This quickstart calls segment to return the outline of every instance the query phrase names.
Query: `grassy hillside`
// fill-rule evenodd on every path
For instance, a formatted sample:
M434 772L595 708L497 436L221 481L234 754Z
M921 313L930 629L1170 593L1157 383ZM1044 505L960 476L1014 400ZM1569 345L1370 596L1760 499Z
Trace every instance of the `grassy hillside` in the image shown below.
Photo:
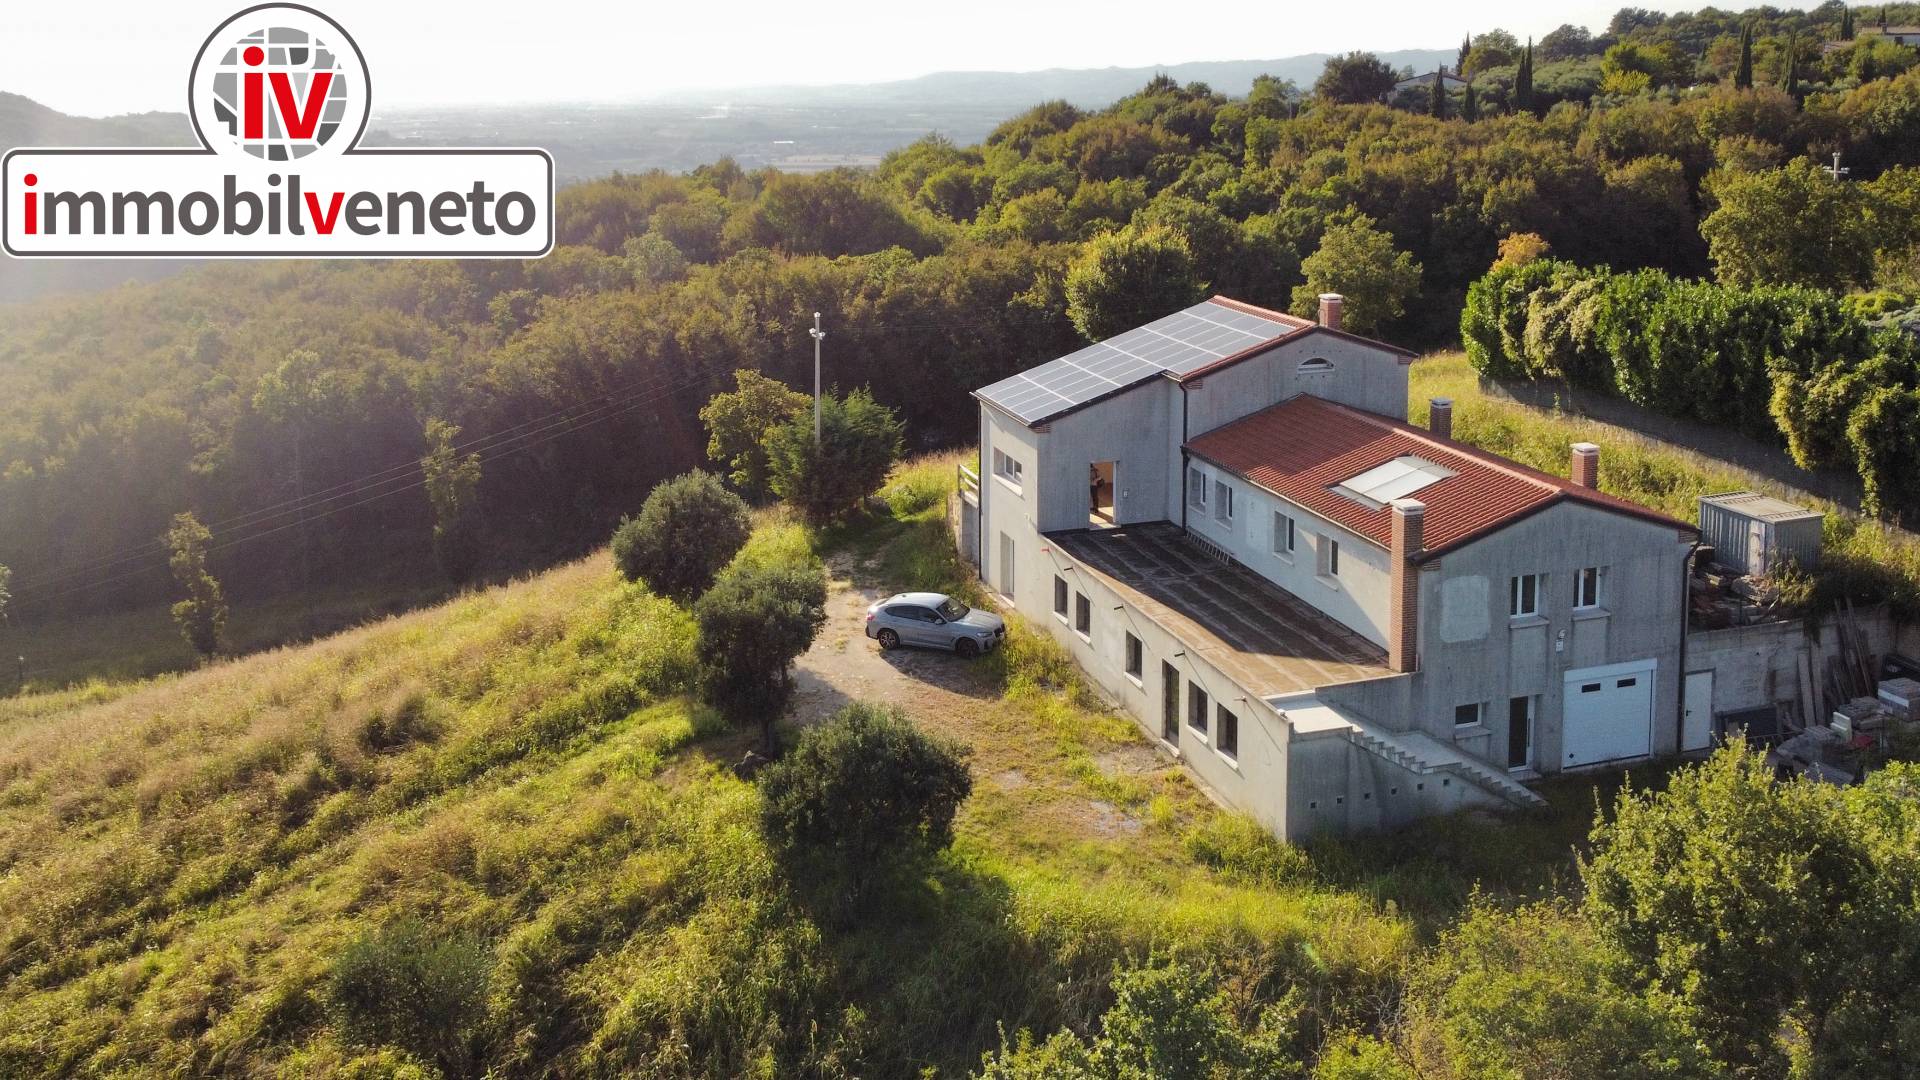
M1824 563L1812 599L1817 608L1845 594L1862 603L1889 601L1901 615L1920 614L1920 537L1909 531L1868 519L1837 504L1785 486L1729 462L1599 421L1538 408L1484 393L1479 377L1462 353L1445 353L1425 358L1412 367L1410 410L1412 423L1425 424L1431 397L1451 397L1455 403L1454 437L1548 472L1566 476L1570 465L1567 446L1573 441L1592 441L1602 446L1600 482L1605 490L1691 522L1698 520L1698 496L1752 487L1826 512Z
M692 652L687 613L620 580L601 555L319 642L172 677L0 700L0 1075L31 1076L301 1072L306 1075L552 1074L751 1075L964 1073L1007 1030L1085 1026L1104 1007L1112 964L1156 951L1208 954L1250 1003L1302 986L1314 1031L1375 1022L1421 940L1483 881L1496 891L1552 892L1594 804L1586 790L1563 792L1563 813L1501 828L1470 818L1391 838L1290 853L1212 805L1075 685L1063 655L1028 633L976 669L982 687L969 707L940 722L974 747L976 784L953 849L852 924L815 916L788 891L761 844L754 789L724 769L750 742L683 695ZM364 1046L342 1025L334 963L343 950L391 948L399 926L474 959L481 989L460 1050ZM923 468L893 492L895 512L829 538L768 520L744 557L820 550L870 585L954 576L939 500L950 461Z

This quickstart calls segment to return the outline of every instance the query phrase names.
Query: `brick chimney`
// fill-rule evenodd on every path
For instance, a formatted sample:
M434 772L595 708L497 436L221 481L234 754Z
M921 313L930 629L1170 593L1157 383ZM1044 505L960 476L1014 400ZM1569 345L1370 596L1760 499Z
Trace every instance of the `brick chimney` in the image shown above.
M1392 522L1390 560L1391 565L1388 664L1394 672L1409 672L1418 669L1418 610L1419 566L1413 561L1423 549L1425 503L1412 499L1399 499L1391 502Z
M1432 398L1430 402L1430 417L1429 426L1432 433L1437 436L1448 439L1452 438L1452 401L1448 398Z
M1328 329L1339 330L1341 326L1344 298L1341 294L1331 293L1324 293L1319 295L1319 323Z
M1571 479L1574 484L1597 490L1600 448L1593 443L1581 442L1572 444L1571 449Z

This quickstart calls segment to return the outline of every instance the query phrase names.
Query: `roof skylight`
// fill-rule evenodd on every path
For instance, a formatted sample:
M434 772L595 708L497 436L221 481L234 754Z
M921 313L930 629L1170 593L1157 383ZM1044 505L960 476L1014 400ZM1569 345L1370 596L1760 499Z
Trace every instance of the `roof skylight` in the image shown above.
M1400 457L1359 474L1333 487L1334 491L1374 509L1380 509L1394 500L1406 497L1455 474L1453 470L1416 456L1408 455Z

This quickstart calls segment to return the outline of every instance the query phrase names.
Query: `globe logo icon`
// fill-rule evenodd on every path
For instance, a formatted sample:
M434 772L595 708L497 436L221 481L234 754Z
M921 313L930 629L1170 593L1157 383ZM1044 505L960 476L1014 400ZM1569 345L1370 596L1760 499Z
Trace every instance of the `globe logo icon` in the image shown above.
M247 154L271 162L294 161L315 153L337 138L349 141L357 131L347 123L352 75L337 49L307 29L268 25L231 40L214 61L210 86L211 126Z

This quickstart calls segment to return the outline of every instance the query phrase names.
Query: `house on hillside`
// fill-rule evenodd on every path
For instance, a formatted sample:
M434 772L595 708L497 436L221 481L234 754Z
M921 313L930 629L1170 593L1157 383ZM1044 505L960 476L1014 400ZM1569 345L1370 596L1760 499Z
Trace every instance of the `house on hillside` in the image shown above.
M1920 47L1920 25L1865 26L1858 30L1857 37L1864 38L1878 36L1883 37L1895 44L1911 47Z
M1432 85L1436 78L1441 79L1447 90L1464 90L1466 83L1465 79L1442 67L1433 72L1414 76L1401 80L1395 84L1392 93L1395 95L1409 91L1422 90L1430 93Z
M1434 401L1429 429L1406 423L1410 353L1340 329L1341 296L1325 295L1317 322L1218 297L979 389L981 463L976 552L985 583L1067 646L1084 671L1208 786L1285 837L1394 824L1464 806L1538 803L1527 780L1677 750L1689 559L1696 529L1597 490L1598 447L1573 445L1570 480L1535 471L1451 439L1449 402Z

